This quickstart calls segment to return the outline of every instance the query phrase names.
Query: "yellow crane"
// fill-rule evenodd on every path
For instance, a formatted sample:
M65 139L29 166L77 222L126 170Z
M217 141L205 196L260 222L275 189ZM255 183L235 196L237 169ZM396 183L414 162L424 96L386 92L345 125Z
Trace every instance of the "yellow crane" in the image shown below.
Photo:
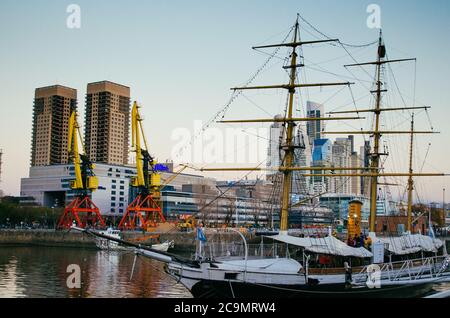
M150 154L148 150L147 141L143 130L142 121L137 102L134 102L131 115L132 137L132 148L136 155L136 166L137 172L136 176L131 179L131 186L137 189L137 196L128 207L124 215L119 224L119 229L128 229L132 230L139 228L146 230L150 227L154 227L158 223L162 223L166 222L162 212L160 203L161 197L160 193L161 187L161 179L160 172L162 168Z
M87 226L97 226L104 227L105 223L97 206L91 201L90 194L98 188L98 179L93 172L94 165L85 153L83 142L81 138L80 127L77 120L77 113L73 111L69 119L68 147L69 159L73 162L75 175L75 179L70 182L70 187L76 194L74 199L65 209L64 213L58 223L58 228L70 228L74 223L79 227L85 228ZM83 152L82 154L79 150L79 139Z

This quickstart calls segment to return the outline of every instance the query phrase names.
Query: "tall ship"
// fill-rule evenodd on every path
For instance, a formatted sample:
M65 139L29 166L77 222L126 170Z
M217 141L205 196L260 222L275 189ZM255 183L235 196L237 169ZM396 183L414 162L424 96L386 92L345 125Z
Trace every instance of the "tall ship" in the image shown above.
M450 281L450 259L442 241L413 231L412 195L414 187L414 178L444 176L444 173L415 173L412 167L413 138L417 134L436 133L432 131L415 131L413 117L410 130L400 131L384 130L382 115L387 112L424 110L430 107L387 107L383 102L383 97L387 90L383 82L383 67L388 64L407 62L414 59L388 59L381 31L377 43L376 61L350 64L345 67L375 67L374 88L370 92L374 98L374 107L352 110L329 113L329 117L295 117L295 105L304 88L351 86L352 82L311 83L299 82L306 63L303 47L315 44L342 44L339 40L326 37L305 42L300 35L300 20L308 22L298 15L297 19L283 43L254 47L254 49L285 48L289 50L289 62L282 67L289 75L289 83L231 88L236 92L247 90L284 90L288 93L285 114L274 118L226 120L221 118L220 123L230 124L241 123L281 123L284 128L281 145L282 160L276 169L280 176L279 189L279 230L273 235L262 235L260 243L255 246L248 244L245 236L237 229L225 229L237 233L242 240L237 242L239 249L225 248L226 253L219 253L216 245L205 243L203 228L198 228L198 250L193 260L120 240L115 241L134 247L139 255L164 262L167 273L190 290L194 297L419 297L429 292L435 284ZM292 201L293 175L300 171L304 177L315 177L319 172L321 177L334 178L364 178L370 181L370 204L369 231L364 243L352 246L336 237L331 229L321 236L295 235L289 231L289 213L300 203ZM297 146L295 139L295 126L302 122L353 121L364 119L364 115L373 115L373 127L366 131L322 131L328 135L350 134L371 136L370 165L361 167L305 166L296 166L295 153ZM402 235L380 237L376 236L377 207L381 177L408 177L408 188L407 227ZM410 137L409 171L405 172L385 172L382 163L384 154L381 141L383 135L406 135ZM361 234L361 202L352 201L349 208L348 236ZM201 171L263 171L271 168L251 167L205 169ZM79 230L102 237L99 233L84 229Z

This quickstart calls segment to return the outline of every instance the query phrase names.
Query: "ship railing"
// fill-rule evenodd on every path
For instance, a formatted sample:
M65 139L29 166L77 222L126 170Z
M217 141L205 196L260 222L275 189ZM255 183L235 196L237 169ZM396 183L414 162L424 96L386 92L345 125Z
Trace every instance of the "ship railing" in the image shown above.
M245 258L245 244L238 242L209 242L204 244L205 253L206 253L209 259L216 260L222 257L228 257ZM247 253L248 258L282 257L286 255L286 250L279 244L247 244Z
M392 262L381 264L376 264L379 266L380 278L382 280L396 281L405 280L414 280L426 278L437 278L442 276L446 273L448 273L450 262L450 256L436 256L430 257L396 262ZM363 283L367 281L369 277L369 273L373 268L374 263L370 265L364 266L360 272L354 276L354 283Z

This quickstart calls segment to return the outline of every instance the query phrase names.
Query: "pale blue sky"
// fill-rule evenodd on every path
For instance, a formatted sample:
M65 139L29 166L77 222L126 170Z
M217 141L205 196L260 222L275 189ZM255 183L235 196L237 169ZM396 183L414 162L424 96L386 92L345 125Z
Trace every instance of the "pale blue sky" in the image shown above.
M36 87L58 84L66 85L78 89L79 109L83 116L86 83L105 79L131 86L132 98L143 103L146 129L154 153L163 160L169 157L171 149L170 133L177 127L191 128L194 120L208 120L230 97L229 87L245 82L267 57L250 49L255 44L277 42L281 40L299 12L323 32L348 43L367 43L377 39L377 30L366 28L367 4L376 3L381 6L383 28L389 56L393 58L417 57L417 105L432 105L431 118L434 127L442 132L440 136L419 138L417 160L419 169L425 154L428 142L433 142L423 170L450 172L449 128L450 72L448 57L450 50L450 3L445 0L421 1L402 0L392 1L334 1L330 0L264 1L249 0L213 1L149 1L135 0L121 1L1 0L0 5L0 147L5 152L1 188L5 193L18 195L20 186L20 178L28 175L30 153L33 95ZM419 181L420 196L424 200L441 200L442 186L450 187L449 177ZM405 95L413 96L414 63L401 66L393 66L400 88ZM241 100L230 109L229 117L263 117L268 116ZM66 8L71 2L81 6L81 30L66 28ZM344 51L332 48L331 56L324 52L326 47L320 46L318 52L306 48L305 56L311 63L346 55ZM274 65L258 79L259 83L276 83L283 78L279 65ZM339 74L350 75L341 65L353 62L347 57L322 66ZM407 150L407 139L392 138L391 154L401 153ZM261 94L249 95L270 113L276 114L282 107L281 101L276 105L263 104ZM373 59L375 53L373 48L352 51L360 62ZM327 111L348 103L349 93L326 104ZM336 80L336 78L310 72L307 80ZM423 114L418 114L420 128L429 129L428 118ZM309 98L321 102L327 100L316 91L310 91ZM392 120L392 126L406 122L408 117L404 114ZM355 95L361 97L367 93L358 83L354 89ZM404 156L391 163L392 168L404 167ZM358 78L369 80L360 70L354 72ZM402 101L393 94L391 107ZM311 38L308 33L303 33L303 39ZM217 178L225 178L224 174L217 174ZM270 100L279 100L274 94ZM389 87L395 91L394 83ZM393 194L402 191L394 189Z

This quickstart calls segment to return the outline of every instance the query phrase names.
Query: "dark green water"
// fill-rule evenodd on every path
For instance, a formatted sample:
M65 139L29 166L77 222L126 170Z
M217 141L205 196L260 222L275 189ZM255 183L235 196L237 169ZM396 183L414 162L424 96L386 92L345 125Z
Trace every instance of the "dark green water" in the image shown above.
M0 247L0 297L106 297L110 298L139 297L155 298L159 297L170 298L192 297L188 290L164 273L162 264L142 257L138 258L133 276L130 281L131 270L134 258L134 254L126 252L109 252L92 249L59 248L45 247ZM80 266L81 272L81 289L68 289L66 281L71 273L67 273L67 267L71 264L76 264Z

